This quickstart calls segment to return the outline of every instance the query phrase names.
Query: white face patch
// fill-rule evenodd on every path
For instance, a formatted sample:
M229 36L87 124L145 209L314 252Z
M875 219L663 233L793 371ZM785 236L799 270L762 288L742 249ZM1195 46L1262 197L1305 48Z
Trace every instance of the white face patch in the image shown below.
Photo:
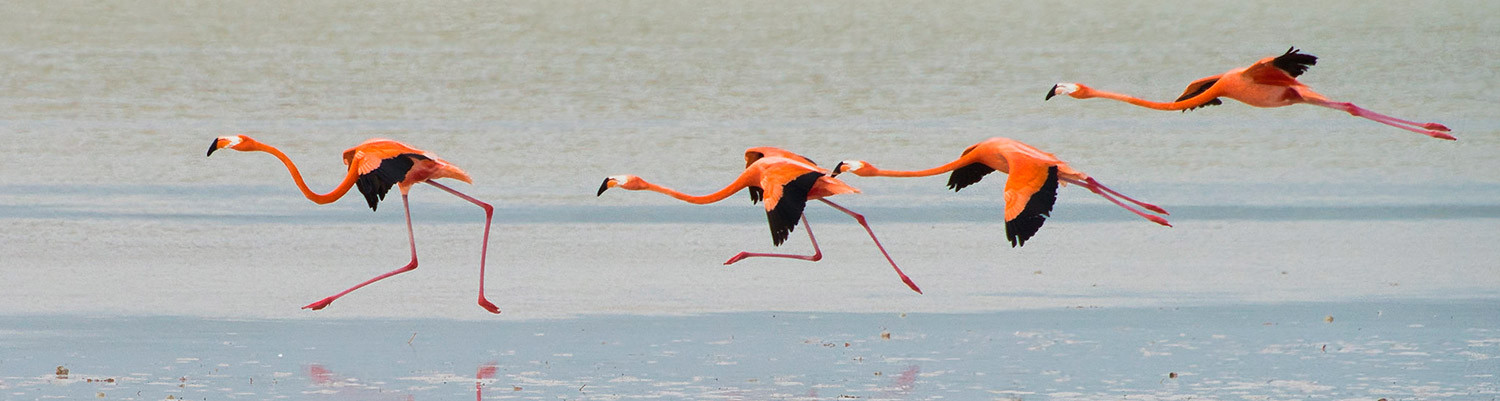
M1054 89L1054 95L1060 96L1063 95L1068 95L1075 92L1079 90L1079 86L1074 83L1058 83Z
M615 175L613 176L608 176L606 179L614 184L609 187L615 187L624 185L633 177L629 175Z
M844 170L850 172L864 168L864 163L854 160L845 160L845 161L840 162L848 167Z
M218 138L225 143L221 148L227 148L235 146L242 142L242 137L237 135L231 136L225 136Z

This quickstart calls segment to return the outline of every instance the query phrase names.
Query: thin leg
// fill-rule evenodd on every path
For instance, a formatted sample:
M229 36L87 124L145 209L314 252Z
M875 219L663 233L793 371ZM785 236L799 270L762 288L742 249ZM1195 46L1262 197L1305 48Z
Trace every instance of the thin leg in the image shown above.
M1171 215L1166 210L1158 206L1140 201L1113 190L1090 177L1082 182L1076 180L1064 179L1068 182L1086 187L1095 187L1108 193L1157 213Z
M882 254L888 261L904 283L911 289L920 294L922 292L914 282L898 267L878 240L870 227L867 223L864 216L825 199L819 198L819 200L832 207L849 215L854 218L857 222L863 226Z
M478 305L490 312L497 314L501 312L495 305L486 299L484 290L485 280L485 268L487 257L487 247L493 213L493 207L489 204L478 200L446 186L432 181L425 181L425 182L479 206L486 212L486 221L483 238L480 266Z
M405 266L378 276L354 286L348 289L318 301L302 307L304 309L320 310L326 307L335 300L355 290L380 280L402 273L413 270L417 267L418 263L416 252L408 201L406 194L402 194L403 205L405 209L406 221L408 230L411 253L411 261Z
M1396 118L1368 110L1347 102L1309 102L1312 104L1344 111L1352 115L1395 127L1441 139L1456 140L1452 135L1445 133L1451 130L1445 126L1437 123L1422 123Z
M816 262L822 259L821 251L818 245L805 215L801 217L803 228L807 233L810 239L815 252L814 254L809 256L786 254L740 252L722 264L729 265L750 257L774 257L796 259Z
M1088 183L1079 183L1073 180L1068 181L1076 183L1088 189L1092 192L1099 195L1109 201L1141 217L1158 224L1169 227L1173 226L1167 220L1161 217L1147 214L1116 199L1109 194L1114 191L1106 192L1101 185L1091 185Z

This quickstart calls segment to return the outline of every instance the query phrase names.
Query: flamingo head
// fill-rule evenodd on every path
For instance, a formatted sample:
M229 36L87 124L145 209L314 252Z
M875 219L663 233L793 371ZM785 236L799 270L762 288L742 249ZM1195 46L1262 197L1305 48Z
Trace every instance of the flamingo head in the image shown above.
M241 135L232 135L215 138L208 150L206 156L210 156L215 151L219 149L226 148L243 151L248 150L248 146L253 140L247 136Z
M861 176L867 176L871 174L877 169L868 162L857 160L845 160L838 163L832 170L830 176L835 177L840 173L849 172Z
M603 192L610 188L619 187L628 190L641 190L646 188L646 182L637 176L631 175L617 175L607 177L603 182L599 188L595 196L601 196Z
M1052 97L1060 95L1068 95L1075 98L1082 98L1084 89L1085 90L1089 88L1081 84L1063 82L1065 83L1059 83L1050 89L1044 100L1050 100Z

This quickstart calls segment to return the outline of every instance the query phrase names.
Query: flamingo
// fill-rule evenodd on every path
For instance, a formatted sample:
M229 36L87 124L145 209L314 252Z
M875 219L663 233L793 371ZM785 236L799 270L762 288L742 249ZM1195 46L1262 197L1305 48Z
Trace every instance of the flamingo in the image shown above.
M377 276L338 293L302 307L304 309L321 310L337 299L355 290L380 280L415 269L418 263L407 195L411 187L419 183L429 184L479 206L485 211L486 221L481 252L478 304L487 311L499 314L500 310L484 296L484 278L488 239L493 211L493 206L432 180L448 178L472 184L469 175L459 168L429 153L396 141L384 139L370 139L343 152L344 163L348 166L348 172L341 183L329 193L319 194L309 189L294 163L281 150L243 135L217 137L207 150L208 157L216 150L226 148L244 152L257 151L270 153L284 163L296 184L306 198L318 204L327 204L340 199L355 185L364 196L369 207L374 211L393 185L399 188L404 207L412 257L408 264L400 268Z
M800 219L806 229L814 249L814 255L740 252L723 263L729 265L750 257L772 257L796 259L816 262L822 259L821 251L803 212L807 201L817 200L850 216L863 227L903 282L915 292L922 293L918 286L900 269L883 247L862 215L826 199L834 195L859 192L859 190L827 174L828 170L818 167L806 158L778 148L762 147L746 150L747 166L743 173L727 186L711 194L699 196L690 195L652 183L633 175L619 175L606 177L595 196L600 196L608 189L617 187L629 190L651 190L694 204L707 204L721 201L743 189L749 188L753 202L763 201L774 246L783 244Z
M1060 95L1083 99L1098 97L1117 100L1157 110L1187 110L1223 104L1219 97L1227 97L1255 107L1270 108L1302 103L1340 110L1355 116L1440 139L1455 140L1448 127L1437 123L1422 123L1396 118L1368 110L1350 103L1333 101L1309 88L1295 79L1316 63L1317 56L1302 53L1294 47L1279 56L1265 58L1248 67L1239 68L1193 81L1176 101L1166 103L1149 101L1127 95L1098 90L1076 83L1058 83L1049 91L1044 100Z
M1081 186L1119 206L1155 223L1170 227L1169 221L1159 216L1150 215L1120 201L1117 197L1163 215L1169 215L1167 211L1157 206L1139 201L1110 189L1086 174L1072 168L1053 155L1016 140L1000 137L993 137L966 148L958 159L930 169L913 171L882 170L863 160L845 160L836 165L832 172L834 176L846 172L861 176L898 177L922 177L952 172L947 186L955 192L978 182L987 174L996 171L1009 174L1004 191L1006 234L1013 247L1021 246L1039 230L1052 210L1059 181Z

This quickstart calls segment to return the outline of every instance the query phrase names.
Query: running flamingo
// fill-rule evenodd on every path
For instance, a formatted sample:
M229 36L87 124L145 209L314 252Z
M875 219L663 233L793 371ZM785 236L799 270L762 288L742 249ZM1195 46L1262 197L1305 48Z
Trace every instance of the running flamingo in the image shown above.
M803 212L807 201L818 200L833 208L849 215L862 225L903 282L912 290L921 293L919 288L895 263L880 243L863 216L826 199L834 195L860 192L855 188L826 174L827 170L815 166L806 158L778 148L763 147L746 150L746 170L725 188L707 195L693 196L652 183L633 175L621 175L606 177L595 195L600 195L608 189L617 187L629 190L651 190L694 204L707 204L720 201L743 189L750 188L752 201L763 201L772 235L773 245L780 246L801 219L816 252L812 255L740 252L723 263L729 265L749 257L775 257L814 261L821 260L822 254Z
M486 221L481 251L478 305L492 313L500 313L499 309L484 297L484 278L488 239L493 211L492 206L434 181L440 178L450 178L471 184L470 176L456 166L440 159L429 153L392 140L371 139L343 152L344 163L348 166L348 171L342 182L328 194L318 194L310 190L294 163L280 150L243 135L216 137L206 153L210 156L216 150L225 148L241 151L257 151L270 153L284 163L297 186L308 199L319 204L327 204L339 199L356 185L373 211L393 185L400 189L408 229L411 259L407 265L365 281L343 291L302 307L319 311L346 294L374 282L415 269L418 263L407 195L411 187L419 183L429 184L477 205L485 211Z

